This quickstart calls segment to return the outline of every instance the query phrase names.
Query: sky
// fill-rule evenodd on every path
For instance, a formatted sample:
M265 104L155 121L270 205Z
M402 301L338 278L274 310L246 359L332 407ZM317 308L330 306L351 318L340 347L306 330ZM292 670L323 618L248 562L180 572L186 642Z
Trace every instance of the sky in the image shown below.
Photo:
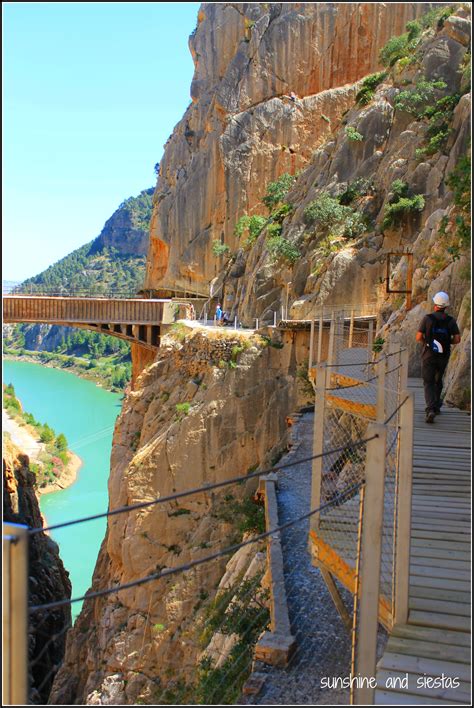
M162 157L164 145L189 104L193 65L187 39L195 27L199 3L81 2L49 3L6 2L3 8L3 279L20 281L37 274L78 247L98 236L107 220L123 200L155 184L154 166Z

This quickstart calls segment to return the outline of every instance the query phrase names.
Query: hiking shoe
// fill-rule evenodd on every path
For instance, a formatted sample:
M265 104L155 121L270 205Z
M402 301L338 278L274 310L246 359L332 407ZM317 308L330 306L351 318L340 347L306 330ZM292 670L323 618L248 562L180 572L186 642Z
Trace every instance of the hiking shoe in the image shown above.
M426 416L426 423L432 424L433 423L435 419L435 415L436 415L434 411L429 411Z

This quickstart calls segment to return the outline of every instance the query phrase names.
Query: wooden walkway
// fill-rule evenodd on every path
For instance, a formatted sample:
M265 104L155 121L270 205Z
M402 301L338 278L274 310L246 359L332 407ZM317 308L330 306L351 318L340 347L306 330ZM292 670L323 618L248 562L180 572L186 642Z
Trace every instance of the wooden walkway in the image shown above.
M425 423L423 390L421 380L409 380L409 388L415 393L415 414L411 549L408 623L392 630L383 655L378 664L375 703L382 705L455 705L470 704L471 587L470 576L470 508L471 477L470 472L470 416L456 409L445 407L432 426ZM408 687L392 687L385 685L389 677L408 677ZM430 679L438 679L435 685Z
M43 323L69 326L88 329L129 341L153 350L160 346L160 325L167 321L167 310L170 306L170 301L162 299L79 297L68 297L9 295L3 297L3 323Z

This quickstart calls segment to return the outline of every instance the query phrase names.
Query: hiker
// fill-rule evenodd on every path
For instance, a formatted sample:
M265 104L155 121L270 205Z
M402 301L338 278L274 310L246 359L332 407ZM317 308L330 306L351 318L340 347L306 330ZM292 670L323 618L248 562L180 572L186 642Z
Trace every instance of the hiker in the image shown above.
M220 303L217 303L216 312L215 310L215 315L217 322L218 326L222 325L223 321L223 311L221 307Z
M189 309L189 319L191 320L195 320L196 318L196 314L195 309L193 304L191 302Z
M423 343L421 368L424 386L426 409L426 423L433 423L436 415L440 414L442 402L441 397L443 385L443 376L449 359L451 345L460 343L460 332L456 320L445 312L449 304L449 297L447 293L440 291L433 298L434 312L426 315L420 323L416 337L417 341Z

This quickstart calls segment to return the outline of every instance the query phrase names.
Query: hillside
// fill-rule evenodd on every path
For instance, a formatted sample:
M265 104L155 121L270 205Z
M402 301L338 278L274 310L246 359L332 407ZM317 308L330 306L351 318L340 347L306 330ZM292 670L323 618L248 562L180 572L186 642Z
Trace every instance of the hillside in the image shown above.
M148 245L153 189L143 190L138 196L126 199L108 220L97 238L74 251L41 273L18 285L19 291L36 292L101 295L110 292L133 295L142 287L145 270L145 262ZM7 354L17 356L30 356L34 360L51 363L56 366L70 368L79 374L97 380L113 390L122 390L131 378L130 345L118 339L85 330L38 324L21 324L6 327L4 341Z
M107 221L98 237L63 258L39 274L24 281L19 288L34 292L50 291L57 292L85 291L91 294L99 294L115 291L134 294L141 286L143 281L145 257L148 249L148 237L152 206L153 188L141 191L137 197L131 197L124 201Z

